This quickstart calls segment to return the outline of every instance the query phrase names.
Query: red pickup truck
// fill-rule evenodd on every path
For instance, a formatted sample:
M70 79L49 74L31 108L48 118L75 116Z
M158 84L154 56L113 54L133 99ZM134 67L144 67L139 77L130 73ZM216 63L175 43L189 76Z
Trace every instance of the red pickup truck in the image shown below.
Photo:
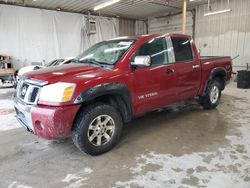
M13 98L18 120L26 129L40 137L48 139L55 139L71 135L74 143L80 150L92 155L97 155L108 151L113 148L120 138L124 123L131 121L133 117L165 106L173 103L198 96L200 104L206 109L214 109L220 101L221 93L231 76L232 70L232 61L230 57L200 57L194 42L190 36L178 34L166 34L162 35L153 34L129 37L123 37L101 42L93 46L72 60L71 64L42 69L25 74L18 85L16 93Z

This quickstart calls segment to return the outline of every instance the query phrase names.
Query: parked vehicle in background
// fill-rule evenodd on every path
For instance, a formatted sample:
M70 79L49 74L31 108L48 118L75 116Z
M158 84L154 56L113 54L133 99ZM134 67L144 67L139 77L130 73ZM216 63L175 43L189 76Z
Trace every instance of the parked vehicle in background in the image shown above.
M40 69L47 67L61 65L70 63L70 61L75 57L71 57L69 58L63 58L57 59L43 66L39 65L34 65L26 66L22 68L18 71L17 72L17 81L19 81L19 78L26 73L32 71Z
M16 83L15 75L15 71L12 64L10 56L0 54L0 87L13 87Z
M72 64L46 68L25 74L19 84L14 98L14 102L18 120L27 130L41 137L48 139L53 139L71 135L74 143L80 150L92 155L97 155L108 151L114 147L121 136L124 123L131 121L134 117L176 102L199 96L199 102L204 109L214 109L219 103L222 91L231 77L232 69L232 61L230 57L200 57L194 42L190 36L178 34L170 34L160 35L153 34L139 36L119 38L99 43L90 48L74 59Z

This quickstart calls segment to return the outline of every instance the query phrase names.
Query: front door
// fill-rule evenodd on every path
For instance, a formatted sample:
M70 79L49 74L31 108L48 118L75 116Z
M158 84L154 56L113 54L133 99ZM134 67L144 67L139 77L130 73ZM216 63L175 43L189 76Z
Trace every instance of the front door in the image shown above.
M141 46L134 56L142 56L147 55L151 56L152 64L150 67L138 67L133 71L135 94L136 92L136 100L135 98L136 105L135 114L139 114L145 112L158 108L173 102L176 98L175 87L175 79L176 79L175 75L174 64L169 64L169 59L166 38L156 38L145 43Z

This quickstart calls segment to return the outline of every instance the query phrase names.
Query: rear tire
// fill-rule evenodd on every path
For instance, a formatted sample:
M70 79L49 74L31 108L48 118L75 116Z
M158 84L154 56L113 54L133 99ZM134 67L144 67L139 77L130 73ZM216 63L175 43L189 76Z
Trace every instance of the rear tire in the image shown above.
M100 103L95 103L97 104L92 104L86 107L81 109L78 114L75 121L72 132L72 139L77 148L86 153L92 155L99 155L104 153L112 149L118 142L121 136L123 124L122 119L118 111L112 106L106 104Z
M204 109L213 109L217 107L220 101L221 95L221 85L219 81L217 80L213 80L209 85L206 92L204 96L201 96L199 100L200 100L200 104L202 105Z

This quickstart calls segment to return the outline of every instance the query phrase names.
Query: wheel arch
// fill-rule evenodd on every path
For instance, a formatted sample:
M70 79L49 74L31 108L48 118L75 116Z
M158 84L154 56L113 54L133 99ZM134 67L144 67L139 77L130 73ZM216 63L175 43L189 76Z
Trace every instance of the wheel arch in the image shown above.
M221 88L219 89L224 90L226 83L227 72L225 68L221 67L217 67L213 69L212 69L209 76L208 80L206 82L202 95L205 95L208 87L210 83L214 80L218 80L220 82Z
M128 122L131 121L132 117L132 102L129 89L128 88L125 84L121 83L106 83L104 84L100 84L88 89L81 92L78 96L74 102L76 104L82 104L83 107L91 103L100 102L111 105L117 109L121 115L124 122Z

